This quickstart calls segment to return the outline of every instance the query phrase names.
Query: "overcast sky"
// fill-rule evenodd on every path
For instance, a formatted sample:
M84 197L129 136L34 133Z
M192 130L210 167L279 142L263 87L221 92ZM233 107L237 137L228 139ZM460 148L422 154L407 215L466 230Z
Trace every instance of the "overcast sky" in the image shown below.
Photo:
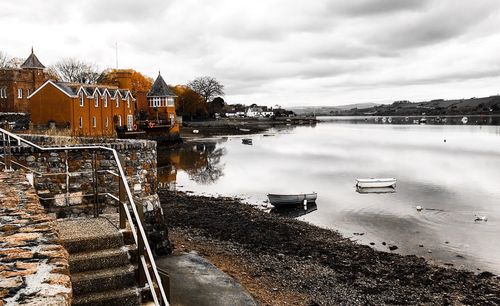
M390 102L403 99L415 101L436 98L457 98L500 94L500 0L459 1L455 0L261 0L245 1L223 0L96 0L78 1L56 0L0 0L0 49L11 56L26 58L32 45L40 60L47 66L64 57L74 57L96 63L101 69L115 67L115 42L118 42L119 68L132 68L154 78L160 69L168 84L183 84L198 76L209 75L215 77L226 86L226 102L237 103L292 106L303 105L336 105L365 102Z

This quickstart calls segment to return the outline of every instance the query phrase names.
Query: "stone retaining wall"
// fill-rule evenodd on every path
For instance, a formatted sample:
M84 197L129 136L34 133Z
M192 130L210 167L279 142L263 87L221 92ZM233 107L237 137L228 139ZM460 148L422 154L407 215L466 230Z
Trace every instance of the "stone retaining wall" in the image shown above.
M99 213L109 213L118 212L118 206L115 200L102 194L109 193L119 197L119 178L104 171L109 170L118 173L117 166L111 152L103 150L86 150L82 151L68 150L56 152L40 151L30 147L13 147L13 156L18 163L45 174L41 176L34 175L34 186L45 208L50 212L55 213L57 217L77 217L94 215L95 189L100 194L97 198ZM23 138L42 146L64 146L87 145L105 146L116 149L123 158L124 162L123 168L126 174L130 189L134 196L134 201L144 206L146 230L151 239L155 241L154 249L158 253L162 254L170 252L167 231L163 221L163 213L157 193L157 160L156 141L136 140L80 138L34 135L22 135ZM98 171L94 179L93 166L94 162Z
M29 183L24 174L17 172L0 172L0 305L71 305L72 290L69 272L68 254L61 243L54 219L47 215L44 209L40 204L33 188Z

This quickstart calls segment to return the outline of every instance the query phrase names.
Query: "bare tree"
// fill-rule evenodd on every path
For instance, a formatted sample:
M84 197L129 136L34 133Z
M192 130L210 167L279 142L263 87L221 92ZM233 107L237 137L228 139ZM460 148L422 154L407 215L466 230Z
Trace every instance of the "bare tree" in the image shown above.
M100 74L96 65L91 63L87 63L77 59L73 58L66 58L61 60L51 67L57 74L62 81L68 82L72 82L88 84L95 84L100 75Z
M224 85L220 84L214 77L205 76L203 77L199 77L192 81L188 83L188 87L189 87L200 95L207 102L211 101L215 96L224 96Z
M0 68L7 68L9 63L9 58L7 54L5 52L1 51L0 52Z

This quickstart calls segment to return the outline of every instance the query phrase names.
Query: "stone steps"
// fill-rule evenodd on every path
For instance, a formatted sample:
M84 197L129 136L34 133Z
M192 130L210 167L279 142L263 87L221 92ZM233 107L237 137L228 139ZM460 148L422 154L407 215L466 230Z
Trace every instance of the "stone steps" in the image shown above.
M127 265L131 262L129 260L128 247L123 247L121 248L107 249L96 251L85 252L75 253L71 254L70 259L70 271L72 274L92 270L96 270L117 267Z
M130 242L131 234L127 231L121 231L107 218L100 217L96 218L67 219L58 221L63 243L70 255L69 261L73 291L73 305L139 305L141 300L140 290L137 286L137 267L131 264L136 263L137 253L135 246L127 245L126 242Z
M72 305L87 306L129 306L140 305L139 300L139 290L135 288L127 288L125 289L114 290L103 292L93 293L76 296L73 300Z
M71 279L73 287L73 293L76 295L86 293L104 291L112 290L134 286L136 278L136 270L133 266L129 265L127 266L123 266L106 269L88 271L77 273L71 273Z

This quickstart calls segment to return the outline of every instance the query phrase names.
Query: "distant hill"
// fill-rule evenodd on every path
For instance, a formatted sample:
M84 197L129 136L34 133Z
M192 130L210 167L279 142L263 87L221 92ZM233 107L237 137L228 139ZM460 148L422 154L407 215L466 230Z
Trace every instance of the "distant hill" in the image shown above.
M311 114L322 115L326 115L337 114L337 113L354 109L362 110L363 109L372 108L379 105L375 103L358 103L356 104L352 104L336 106L307 106L287 107L287 109L291 110L299 115Z
M364 115L391 116L434 115L462 115L485 114L500 114L500 95L486 97L463 99L454 99L450 100L440 99L436 99L429 101L418 102L402 101L396 101L391 104L382 105L361 109L354 109L337 112L337 115Z

